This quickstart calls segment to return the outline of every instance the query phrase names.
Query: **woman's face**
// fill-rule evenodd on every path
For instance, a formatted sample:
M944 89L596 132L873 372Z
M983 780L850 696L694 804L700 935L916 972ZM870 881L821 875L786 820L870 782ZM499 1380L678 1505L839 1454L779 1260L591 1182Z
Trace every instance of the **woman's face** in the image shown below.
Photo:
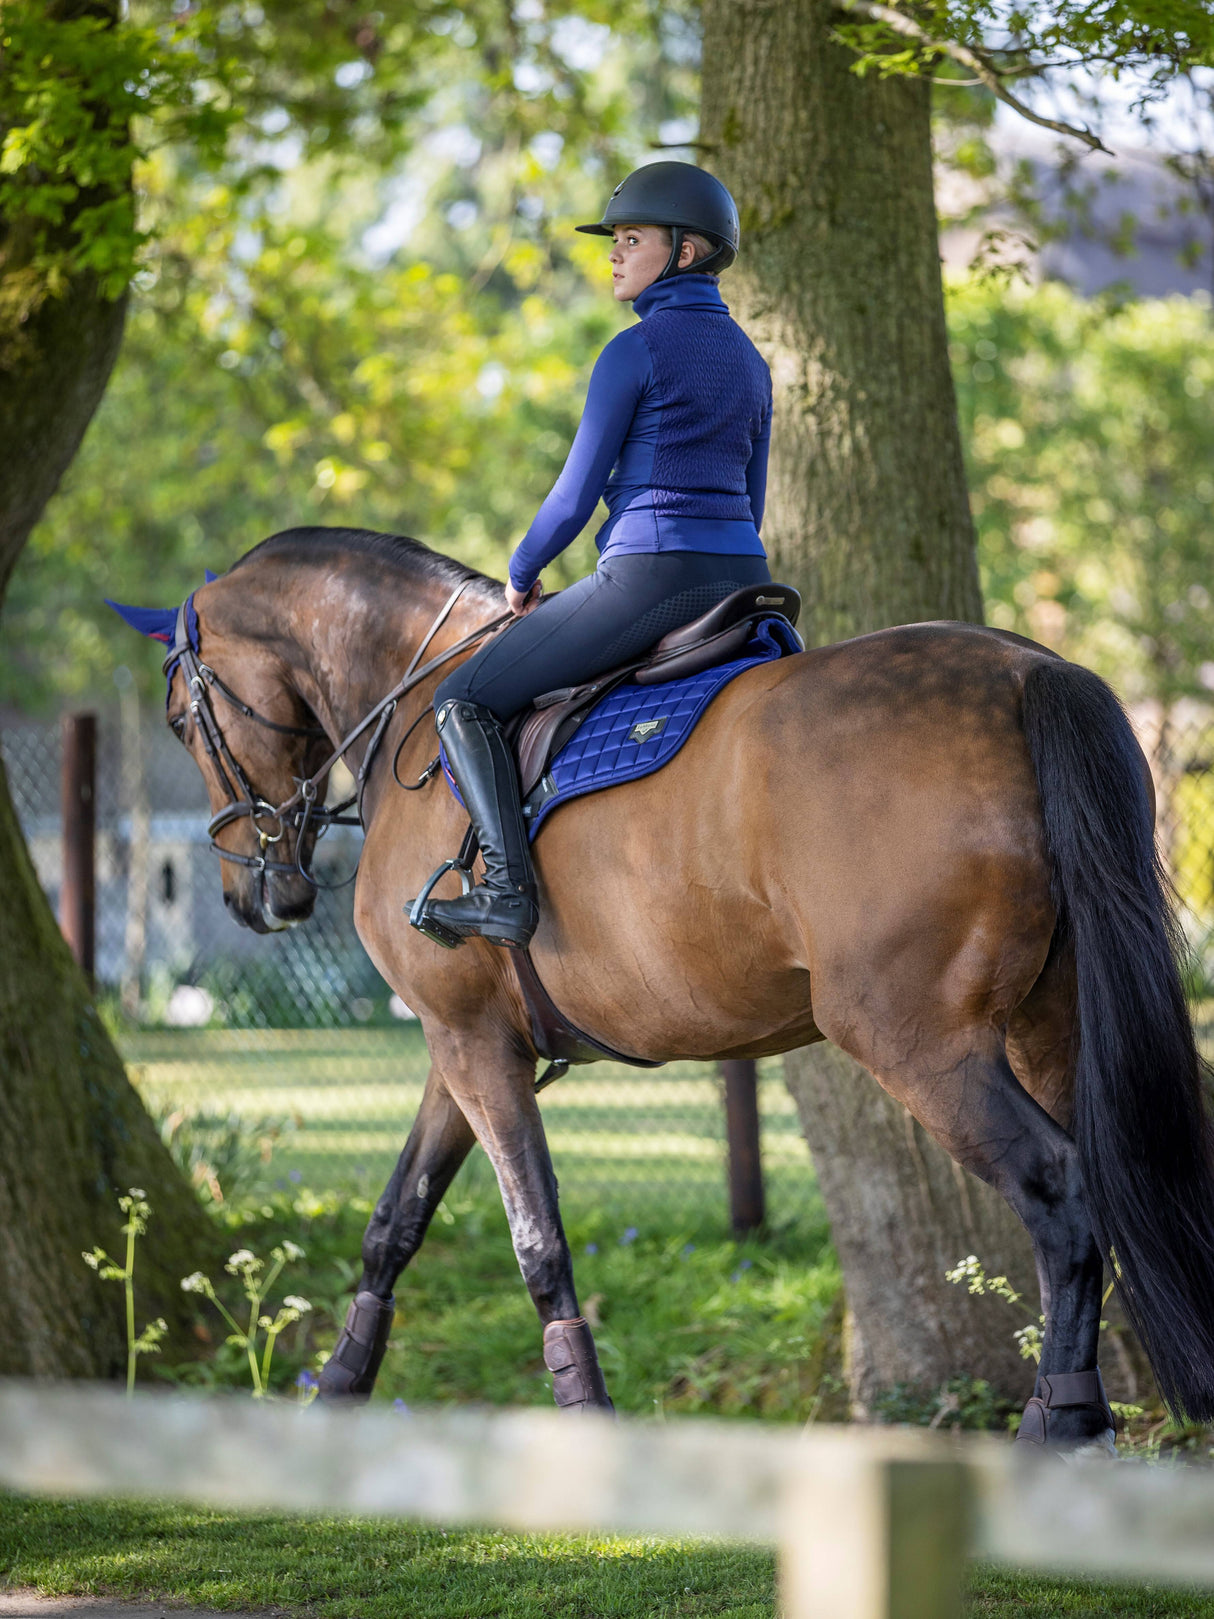
M614 297L617 301L631 302L656 280L664 269L670 254L670 235L660 227L648 225L616 226L613 230L613 246L609 255L612 268ZM680 269L692 262L696 250L690 242L684 242L680 261Z

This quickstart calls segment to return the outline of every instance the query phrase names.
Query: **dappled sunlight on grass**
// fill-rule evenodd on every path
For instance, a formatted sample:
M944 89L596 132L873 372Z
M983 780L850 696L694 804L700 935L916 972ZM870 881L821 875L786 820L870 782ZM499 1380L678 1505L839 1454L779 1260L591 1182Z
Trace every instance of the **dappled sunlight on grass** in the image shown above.
M268 1606L298 1608L339 1619L468 1619L509 1614L510 1619L586 1619L590 1616L719 1616L723 1619L768 1619L773 1610L774 1559L767 1549L708 1542L608 1536L520 1536L485 1530L441 1530L393 1523L254 1515L125 1503L37 1503L0 1495L0 1571L11 1583L33 1585L46 1592L104 1591L126 1596L150 1594L223 1608Z

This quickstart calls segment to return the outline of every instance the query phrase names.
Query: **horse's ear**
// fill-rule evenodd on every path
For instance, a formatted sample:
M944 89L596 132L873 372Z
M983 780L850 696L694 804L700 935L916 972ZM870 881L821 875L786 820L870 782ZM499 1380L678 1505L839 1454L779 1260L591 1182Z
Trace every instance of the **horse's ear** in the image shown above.
M173 642L178 610L174 608L161 609L129 606L105 598L107 604L129 625L144 635L169 645Z

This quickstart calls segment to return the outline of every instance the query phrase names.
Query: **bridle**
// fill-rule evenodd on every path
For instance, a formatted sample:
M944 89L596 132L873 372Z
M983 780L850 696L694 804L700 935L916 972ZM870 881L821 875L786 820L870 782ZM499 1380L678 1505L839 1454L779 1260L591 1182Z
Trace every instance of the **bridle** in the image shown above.
M285 725L255 711L201 659L197 616L192 593L178 611L173 644L162 666L167 678L179 663L189 692L189 711L229 801L207 824L210 849L222 860L261 872L297 874L314 887L345 887L357 874L357 869L341 883L325 886L304 866L304 851L308 832L320 836L332 825L360 826L370 768L400 700L437 669L507 623L513 616L509 611L469 634L424 664L420 660L471 581L466 579L453 591L429 627L401 679L337 745L321 767L307 778L295 778L296 792L275 806L257 793L226 740L211 700L214 691L245 717L280 735L316 738L328 736L323 727ZM373 726L374 730L356 776L354 794L331 807L318 801L321 787L333 765ZM251 820L261 845L259 855L244 855L219 846L216 835L228 826L244 818ZM267 851L282 840L288 825L296 831L294 860L271 859ZM422 787L438 772L440 760L432 760L413 787Z

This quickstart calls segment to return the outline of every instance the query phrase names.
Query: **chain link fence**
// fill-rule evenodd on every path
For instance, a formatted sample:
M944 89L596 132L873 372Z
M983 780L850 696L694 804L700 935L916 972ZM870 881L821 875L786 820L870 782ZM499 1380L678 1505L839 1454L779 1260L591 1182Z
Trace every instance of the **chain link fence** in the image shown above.
M223 906L218 865L204 834L210 810L197 768L159 721L126 692L121 708L98 715L96 825L96 969L100 1004L135 1082L168 1131L192 1136L196 1173L222 1194L224 1179L265 1158L264 1184L378 1193L397 1158L419 1100L429 1064L419 1025L374 969L353 928L353 887L320 892L312 921L298 929L261 937L235 926ZM672 1063L652 1073L607 1063L578 1068L543 1093L542 1104L567 1221L616 1219L622 1234L634 1229L727 1229L725 1118L717 1069L705 1063ZM58 723L11 718L0 729L0 741L11 790L38 874L53 907L59 904L64 861L60 807L61 733ZM777 1060L759 1066L762 1141L769 1223L819 1225L818 1201L808 1154ZM356 830L333 828L318 845L316 871L330 884L354 870L361 840ZM489 1190L489 1168L478 1152L455 1187Z

